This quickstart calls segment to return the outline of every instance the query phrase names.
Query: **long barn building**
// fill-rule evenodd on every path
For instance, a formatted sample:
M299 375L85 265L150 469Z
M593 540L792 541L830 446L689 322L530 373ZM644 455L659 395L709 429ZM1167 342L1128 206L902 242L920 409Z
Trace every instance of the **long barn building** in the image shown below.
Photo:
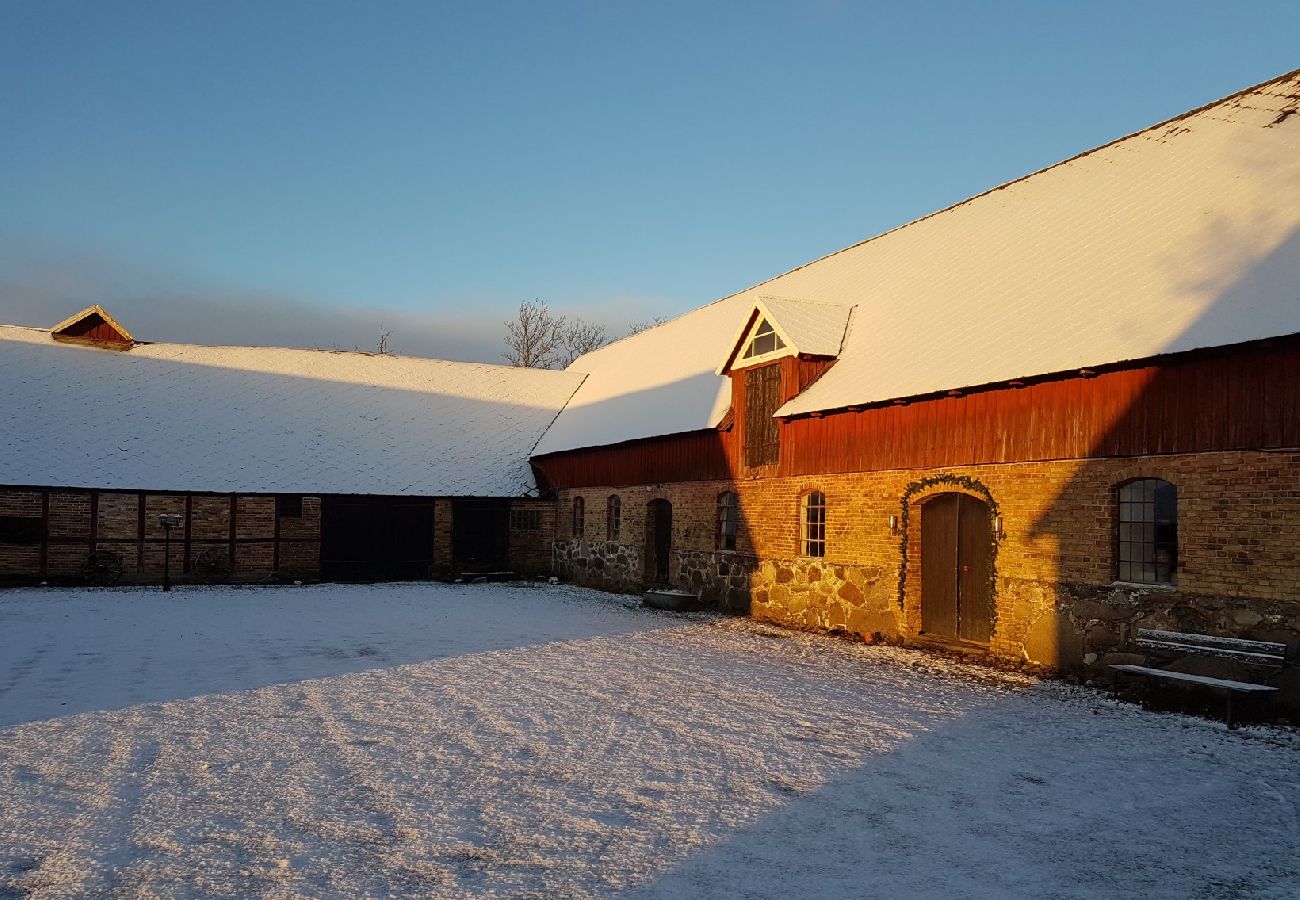
M1 396L7 427L0 443L0 578L25 581L152 581L162 576L166 551L171 576L187 580L351 579L424 578L444 573L549 572L555 503L540 500L527 455L583 379L570 373L350 352L138 342L103 309L93 306L49 330L0 325ZM182 517L169 536L159 524L162 513Z
M226 565L235 577L401 577L511 567L621 591L664 583L773 621L915 643L936 642L1067 669L1134 660L1134 630L1148 626L1286 642L1295 655L1300 638L1300 71L1134 134L818 260L580 358L562 373L346 353L137 343L97 307L49 330L0 328L9 430L0 445L0 573L21 579L72 577L108 550L133 578L156 578L162 554L156 512L182 514L172 565L195 577Z
M622 589L662 580L777 622L899 640L976 646L1002 657L1066 667L1134 661L1134 631L1143 626L1288 642L1294 655L1300 642L1300 75L1292 73L1016 181L819 260L575 361L587 378L539 446L533 462L559 501L558 573L574 580Z

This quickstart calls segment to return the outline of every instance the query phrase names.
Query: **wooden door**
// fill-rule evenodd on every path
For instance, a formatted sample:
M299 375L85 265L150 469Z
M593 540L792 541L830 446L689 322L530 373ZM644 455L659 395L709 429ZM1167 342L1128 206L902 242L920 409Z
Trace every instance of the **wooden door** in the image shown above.
M992 521L988 505L978 498L959 493L944 493L932 497L921 506L922 629L925 633L982 643L988 643L992 632Z
M930 498L921 506L921 570L922 592L922 629L924 633L944 636L957 636L957 554L960 493L944 493Z
M650 502L647 506L645 576L647 582L653 584L665 584L669 583L672 524L672 509L670 501L657 499Z
M321 574L327 580L379 580L428 578L433 561L433 500L426 498L325 495L321 502Z
M985 502L969 495L960 495L959 508L957 564L958 578L958 638L986 644L991 638L993 618L991 573L993 533L991 511Z
M454 501L452 520L453 558L456 569L468 573L487 573L505 570L509 565L509 503L503 500L484 500L462 501Z

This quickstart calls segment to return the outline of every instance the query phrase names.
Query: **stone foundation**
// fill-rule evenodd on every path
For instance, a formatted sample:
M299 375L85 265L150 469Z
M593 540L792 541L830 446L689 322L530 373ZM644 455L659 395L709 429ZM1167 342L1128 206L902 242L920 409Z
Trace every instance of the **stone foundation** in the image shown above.
M622 543L609 541L591 541L583 539L556 540L553 547L552 567L555 574L562 579L615 592L640 592L643 588L643 550Z
M1300 655L1300 452L1234 451L1137 458L1063 461L683 483L561 490L559 532L568 533L567 511L576 495L586 496L588 529L604 527L599 514L611 492L623 496L622 549L614 553L586 540L556 544L556 572L577 582L622 590L640 588L645 502L662 498L673 504L673 583L720 606L791 626L839 631L906 642L928 639L922 633L921 506L936 493L958 491L983 498L1003 521L1003 534L990 537L994 569L994 629L986 651L1004 661L1099 677L1113 661L1164 663L1133 651L1138 628L1164 628L1287 643L1292 661ZM1163 478L1178 489L1178 566L1176 586L1133 586L1114 581L1115 485L1140 477ZM826 557L799 557L799 498L813 488L827 495ZM736 553L715 548L717 496L724 490L738 494L740 515ZM1232 678L1263 681L1268 673L1232 670L1216 660L1187 661L1187 666ZM1286 705L1300 709L1300 667L1282 675Z

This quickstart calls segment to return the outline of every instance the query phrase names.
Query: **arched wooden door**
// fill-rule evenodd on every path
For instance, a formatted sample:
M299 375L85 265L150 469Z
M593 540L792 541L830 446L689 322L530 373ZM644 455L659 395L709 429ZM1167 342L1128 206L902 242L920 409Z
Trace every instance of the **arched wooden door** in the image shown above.
M646 517L646 540L644 578L648 584L665 584L669 583L672 524L672 507L670 502L664 499L651 500L647 506Z
M992 565L992 519L989 505L978 498L962 493L943 493L931 497L921 507L921 552L922 630L928 634L982 643L990 641L993 626Z

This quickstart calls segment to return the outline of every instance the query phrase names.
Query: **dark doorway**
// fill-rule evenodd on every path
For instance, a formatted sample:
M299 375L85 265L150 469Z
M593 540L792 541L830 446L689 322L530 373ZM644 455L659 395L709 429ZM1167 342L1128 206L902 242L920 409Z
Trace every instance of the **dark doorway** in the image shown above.
M991 513L987 504L978 498L960 493L943 493L930 498L921 506L922 631L927 634L987 644L992 634L993 612L991 576L993 535Z
M651 500L647 506L646 521L645 580L651 584L669 584L672 523L672 507L669 501L662 499Z
M321 503L321 574L326 580L390 580L427 578L431 575L434 541L433 533L434 513L433 499L428 498L356 496L323 496Z
M500 500L464 500L453 504L453 558L456 568L463 572L484 573L505 571L509 565L509 501Z

